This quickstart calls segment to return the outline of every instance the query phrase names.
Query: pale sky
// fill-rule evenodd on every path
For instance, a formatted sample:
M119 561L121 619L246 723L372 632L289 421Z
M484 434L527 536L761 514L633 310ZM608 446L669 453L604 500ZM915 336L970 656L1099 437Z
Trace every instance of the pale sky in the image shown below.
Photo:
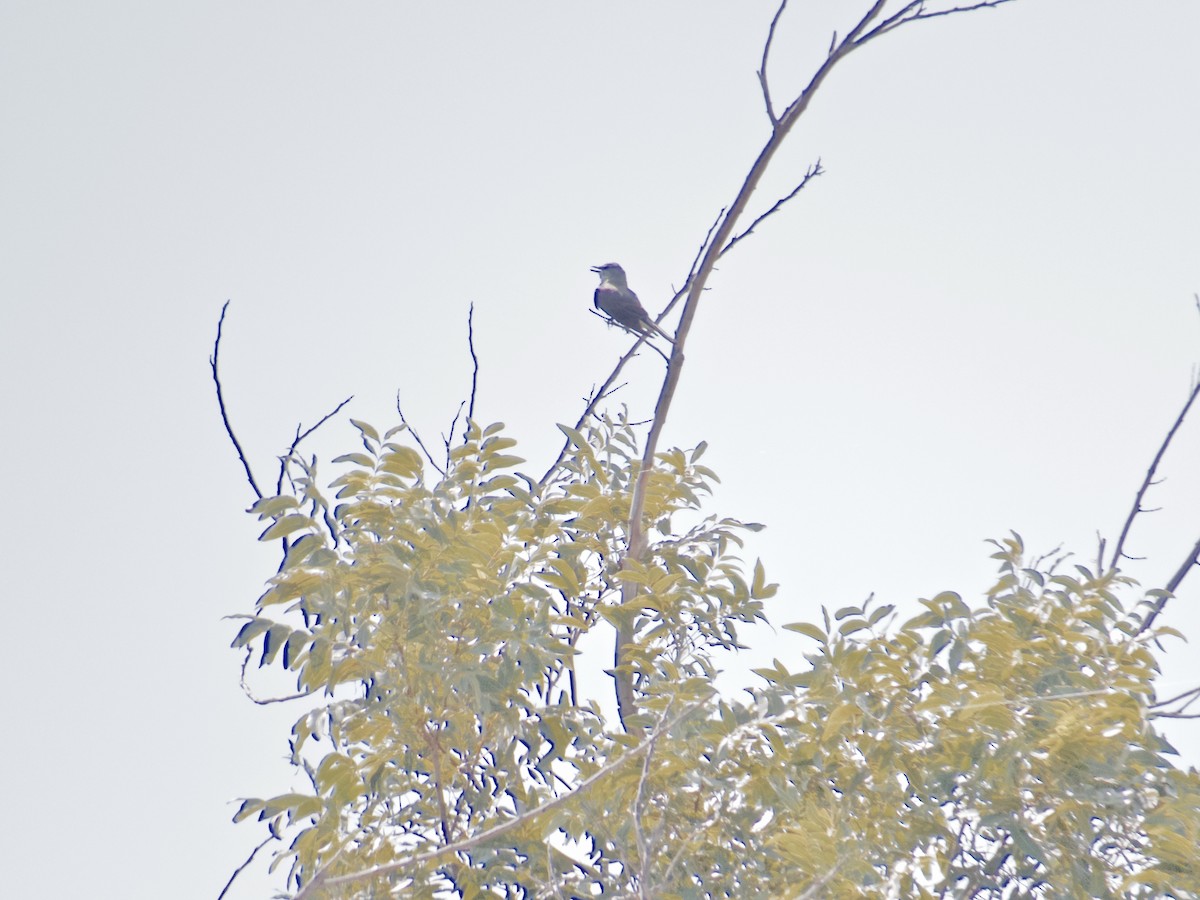
M298 421L309 425L351 393L349 414L388 428L400 389L408 418L435 443L470 385L465 316L472 301L481 374L477 418L507 423L533 473L543 471L586 395L630 342L589 314L594 264L617 260L652 313L664 306L718 210L729 203L769 130L755 73L775 0L570 3L56 2L9 0L0 5L0 282L6 434L0 453L7 486L9 728L4 846L11 897L213 898L261 835L258 825L230 825L239 797L272 795L298 783L284 762L294 708L253 706L240 692L229 614L248 612L277 563L276 548L254 543L261 526L242 512L253 500L218 418L207 364L221 303L231 300L222 355L229 410L261 480L270 480ZM995 571L985 539L1018 530L1035 553L1063 545L1091 565L1098 531L1112 540L1200 362L1200 101L1196 0L1017 0L1002 8L917 24L854 53L829 79L759 191L757 211L770 206L819 156L827 173L723 261L698 314L665 446L706 442L723 484L708 511L768 524L749 548L782 588L767 610L776 627L875 595L911 614L917 598L955 589L976 606ZM1170 577L1200 533L1200 421L1182 429L1132 539L1130 573L1152 588ZM786 103L867 0L794 3L782 22L772 57L774 95ZM773 657L802 668L802 639L759 628L723 679L731 691ZM663 363L647 354L629 368L621 400L640 418L651 411ZM1174 640L1164 647L1164 696L1200 682L1196 651ZM1193 573L1162 621L1200 640L1200 573ZM324 460L350 449L355 435L343 415L307 445ZM280 883L255 866L229 896L263 898ZM1168 728L1188 764L1200 763L1200 727Z

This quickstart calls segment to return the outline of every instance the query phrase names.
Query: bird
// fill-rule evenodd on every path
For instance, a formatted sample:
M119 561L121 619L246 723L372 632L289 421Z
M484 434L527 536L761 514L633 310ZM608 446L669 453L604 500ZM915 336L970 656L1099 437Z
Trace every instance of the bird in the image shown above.
M647 335L653 331L673 344L673 339L649 317L635 293L629 288L626 275L622 267L615 263L607 263L590 269L600 276L600 283L594 294L594 307L622 326L639 334Z

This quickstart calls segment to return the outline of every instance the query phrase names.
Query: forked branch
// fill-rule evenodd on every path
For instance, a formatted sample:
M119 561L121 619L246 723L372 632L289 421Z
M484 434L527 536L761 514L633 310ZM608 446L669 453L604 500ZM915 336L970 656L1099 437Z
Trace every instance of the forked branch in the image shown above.
M1150 487L1155 484L1155 477L1159 465L1197 398L1200 394L1200 379L1198 379L1177 417L1157 451L1137 492L1133 503L1114 547L1110 565L1115 567L1120 565L1122 560L1131 558L1125 553L1125 544L1136 517L1141 513L1148 511L1142 505L1145 496Z
M887 0L876 0L844 37L834 39L828 53L806 85L779 116L775 115L767 70L770 49L787 0L783 0L771 23L765 45L759 77L773 132L754 161L734 199L708 239L698 268L688 278L686 299L676 335L674 349L660 390L652 425L645 444L640 471L634 487L629 517L627 558L643 561L648 547L644 519L646 492L649 474L682 371L685 345L708 279L718 258L758 224L759 219L735 239L735 228L773 158L834 68L849 54L878 37L914 21L1002 5L1012 0L997 0L931 11L923 1L906 3L894 14L884 17ZM631 638L618 632L617 699L623 724L634 710L630 674L621 667L622 648ZM628 581L623 589L622 603L631 607L637 587ZM816 172L812 174L799 187L764 215L769 215L798 192Z

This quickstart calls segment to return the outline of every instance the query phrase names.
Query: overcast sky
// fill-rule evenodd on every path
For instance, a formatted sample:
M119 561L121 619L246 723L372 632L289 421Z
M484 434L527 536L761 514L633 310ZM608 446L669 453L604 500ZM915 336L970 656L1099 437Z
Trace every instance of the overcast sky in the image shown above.
M253 499L217 416L207 362L222 302L231 300L222 359L231 415L259 477L268 481L291 434L354 394L348 414L390 427L398 389L411 422L437 442L470 384L465 315L474 302L480 421L506 421L534 473L543 471L586 395L630 342L589 314L594 265L616 259L652 312L667 302L719 208L728 204L769 131L755 74L775 0L567 3L57 2L6 0L0 7L0 290L3 326L8 645L1 658L10 692L4 835L10 896L214 897L261 832L229 823L239 797L287 790L286 736L298 710L254 707L240 692L229 614L248 612L278 560L244 510ZM1114 538L1152 455L1183 402L1200 356L1200 170L1196 0L1018 0L999 9L921 23L860 50L835 71L760 188L757 211L788 191L818 157L828 172L721 263L697 317L665 445L706 442L723 484L709 509L769 525L748 549L783 587L768 611L777 626L875 595L911 613L916 598L955 589L977 606L995 571L985 540L1017 529L1036 553L1062 544L1090 564L1098 532ZM1128 570L1148 586L1162 585L1200 534L1200 422L1190 421L1171 452L1129 548L1148 559ZM809 1L785 14L771 59L775 96L789 100L865 0ZM759 629L725 678L731 690L772 655L801 667L799 637ZM639 418L651 411L663 364L651 353L632 364L619 399ZM1162 620L1200 640L1200 574L1193 574ZM1200 680L1196 651L1165 644L1163 694ZM309 444L324 460L349 449L354 433L343 416ZM229 896L263 898L277 882L255 867ZM1200 728L1170 730L1189 764L1200 762Z

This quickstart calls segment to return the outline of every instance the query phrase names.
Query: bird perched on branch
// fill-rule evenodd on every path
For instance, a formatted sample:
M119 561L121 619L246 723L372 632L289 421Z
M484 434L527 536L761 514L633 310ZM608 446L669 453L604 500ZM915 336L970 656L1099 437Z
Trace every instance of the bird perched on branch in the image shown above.
M673 339L650 318L636 295L628 286L626 275L621 266L615 263L607 263L590 269L600 276L601 281L594 294L594 306L618 324L639 334L657 333L668 341L674 343Z

